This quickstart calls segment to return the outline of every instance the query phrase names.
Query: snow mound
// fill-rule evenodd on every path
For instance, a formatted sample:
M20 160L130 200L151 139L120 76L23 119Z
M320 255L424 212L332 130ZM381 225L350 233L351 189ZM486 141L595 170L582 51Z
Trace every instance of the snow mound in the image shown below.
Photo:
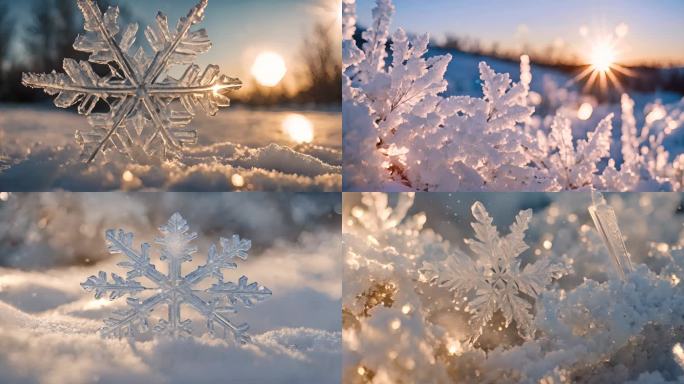
M0 119L0 191L27 191L61 189L79 191L128 190L227 191L238 190L321 191L341 191L342 152L338 135L341 130L339 112L305 112L320 134L312 143L295 145L277 129L280 120L287 116L287 112L238 109L220 114L213 118L198 119L201 140L199 144L185 148L179 160L165 162L152 159L134 161L114 153L96 159L94 164L86 164L82 161L80 148L74 143L73 136L76 130L86 129L87 124L82 117L69 112L46 110L36 107L2 105Z
M262 148L250 148L231 143L221 143L206 147L194 148L186 153L183 159L171 162L160 162L148 164L111 161L90 165L80 162L78 150L74 145L55 148L41 148L14 164L7 166L0 174L0 190L9 191L61 189L70 190L111 190L115 189L134 190L144 189L149 190L219 191L242 190L294 190L335 191L341 188L341 167L328 164L314 157L277 144L271 144Z
M306 328L283 328L255 335L253 344L239 347L209 337L176 339L161 339L132 343L124 339L102 339L95 333L100 322L64 316L29 315L0 301L0 350L10 353L0 353L0 371L5 382L81 383L92 382L139 382L158 383L221 382L229 378L238 382L280 383L313 382L319 383L338 382L340 375L340 333Z

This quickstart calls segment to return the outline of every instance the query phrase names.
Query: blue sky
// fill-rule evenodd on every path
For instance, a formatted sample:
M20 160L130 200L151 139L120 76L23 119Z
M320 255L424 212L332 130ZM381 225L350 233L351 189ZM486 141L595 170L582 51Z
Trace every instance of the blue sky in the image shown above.
M604 31L612 31L621 23L627 24L629 31L619 45L621 61L626 64L645 61L664 61L675 60L684 63L684 45L682 41L684 34L684 0L566 0L562 1L526 0L507 1L501 0L468 1L460 0L433 0L427 1L405 0L395 0L396 12L393 22L393 29L400 26L409 32L427 32L438 41L448 35L475 37L487 43L498 42L505 48L521 47L525 42L536 49L555 43L581 56L589 40ZM375 0L359 0L357 8L359 23L363 25L369 24ZM589 30L587 37L582 37L579 32L581 26L586 26Z
M210 0L208 6L204 22L199 26L206 28L213 43L213 48L199 59L200 66L212 63L220 65L225 73L245 77L256 54L263 50L272 50L283 55L287 64L295 61L302 49L302 40L311 30L317 20L334 19L335 15L329 15L335 8L335 0ZM169 18L169 24L173 27L179 18L187 13L197 2L196 0L113 0L112 3L124 5L132 11L141 28L145 25L153 23L158 10L162 10ZM11 10L20 26L29 20L32 0L16 1ZM22 51L19 45L17 51ZM328 20L326 24L332 23Z

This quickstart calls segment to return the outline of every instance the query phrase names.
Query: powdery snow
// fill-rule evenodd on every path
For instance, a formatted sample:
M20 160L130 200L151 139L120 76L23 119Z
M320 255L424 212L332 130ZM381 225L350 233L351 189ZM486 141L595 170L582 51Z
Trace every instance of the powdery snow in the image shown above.
M0 106L0 190L9 191L61 189L70 190L187 190L210 191L251 190L335 191L341 189L341 144L340 113L323 111L267 111L236 108L222 112L214 117L199 117L191 123L199 130L199 144L187 148L180 160L137 163L116 155L110 155L106 161L99 158L92 164L85 164L80 157L80 149L73 139L74 131L88 129L87 121L76 114L50 109L10 105ZM282 122L290 113L298 113L306 117L314 126L314 141L309 144L296 144L281 127Z

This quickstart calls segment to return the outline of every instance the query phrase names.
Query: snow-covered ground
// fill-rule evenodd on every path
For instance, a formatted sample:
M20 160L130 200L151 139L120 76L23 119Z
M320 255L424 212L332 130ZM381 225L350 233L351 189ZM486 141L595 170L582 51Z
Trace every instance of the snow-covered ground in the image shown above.
M74 139L75 131L89 129L86 118L75 113L58 109L51 104L37 106L17 105L0 105L0 191L35 191L56 189L75 190L181 190L214 191L246 190L339 191L341 187L341 114L334 110L263 110L234 107L220 111L215 117L197 116L190 124L198 129L199 139L198 144L186 150L182 159L174 162L133 163L123 158L97 159L92 165L84 164L80 158L80 149ZM282 123L293 114L303 115L313 125L313 141L307 144L298 144L284 128Z
M224 382L259 383L338 383L341 375L340 314L341 287L340 194L134 194L112 193L75 194L54 192L41 194L11 194L0 197L0 382L83 383L101 382L112 383L145 382L149 383ZM237 270L224 270L225 281L236 281L243 274L274 292L268 299L228 317L238 324L248 322L253 343L243 346L209 336L202 316L187 306L181 306L182 317L192 320L193 337L176 339L143 334L133 341L101 338L96 332L114 310L126 308L126 297L110 301L106 296L98 300L78 285L101 270L125 276L126 270L116 265L124 256L107 254L103 229L122 228L135 233L134 244L153 241L159 225L164 224L174 209L182 213L199 237L194 243L198 248L191 262L184 263L183 273L188 273L206 261L207 250L211 243L235 233L253 241L248 260L238 260ZM165 265L152 250L152 261L163 274L167 271ZM152 312L152 318L166 318L166 307ZM147 286L150 281L139 279Z

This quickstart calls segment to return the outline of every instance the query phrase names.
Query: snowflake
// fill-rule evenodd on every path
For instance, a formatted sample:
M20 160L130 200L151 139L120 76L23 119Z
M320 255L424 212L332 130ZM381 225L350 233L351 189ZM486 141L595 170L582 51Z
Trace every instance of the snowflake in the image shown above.
M566 267L551 262L548 258L527 265L521 270L519 257L528 247L523 239L533 212L529 209L522 211L517 215L508 235L501 237L482 203L477 202L470 208L477 222L472 224L477 239L466 239L466 243L477 257L475 261L460 251L447 259L444 265L424 263L425 271L433 282L454 292L458 297L462 297L474 291L474 298L468 302L467 311L471 313L470 324L475 328L474 339L482 335L483 329L498 310L504 316L506 328L515 320L520 336L530 338L534 336L535 329L532 300L536 300L553 278L558 278L567 272Z
M119 8L110 6L103 15L93 0L78 0L78 5L84 16L86 32L75 39L74 50L90 53L88 61L78 61L68 58L64 59L63 66L66 73L54 72L45 74L23 73L22 84L34 88L43 88L47 94L56 95L55 106L66 108L78 103L78 112L88 117L92 130L84 133L77 132L76 137L89 163L100 153L115 148L134 159L156 156L167 158L178 157L181 146L197 143L197 130L187 127L199 106L210 115L215 115L219 107L228 106L227 90L241 88L240 79L220 75L218 65L208 65L202 74L198 65L192 64L196 56L209 50L212 46L205 29L190 31L192 26L202 21L208 0L202 0L179 21L175 29L169 30L167 17L160 11L156 18L157 26L145 28L145 36L154 54L151 58L141 46L131 54L138 27L137 23L130 23L122 30L118 24ZM180 79L171 78L167 73L174 64L190 64ZM89 62L108 66L109 73L103 77L97 74ZM91 113L100 101L110 106L108 113Z
M240 277L237 284L223 281L222 269L237 269L234 258L247 259L247 252L251 247L251 242L233 234L232 239L220 238L221 253L213 243L209 249L207 262L185 276L181 275L182 262L191 261L191 255L198 250L189 243L198 237L196 233L188 233L189 227L180 214L174 213L166 224L158 229L163 234L154 241L161 246L160 259L168 262L168 275L161 274L150 261L150 244L143 243L138 253L133 247L133 233L111 230L106 231L109 252L113 254L123 253L128 260L117 264L129 270L125 279L115 273L111 273L112 281L108 281L106 272L100 271L98 276L91 276L80 285L88 291L95 291L95 298L99 299L106 294L113 300L128 294L127 304L130 308L115 313L114 317L107 320L100 333L104 337L112 335L129 336L149 330L149 315L157 306L164 305L168 306L168 320L163 319L152 329L156 332L177 336L191 333L189 319L181 320L180 306L187 303L206 318L208 331L214 336L216 324L224 329L224 337L231 332L237 342L243 344L249 341L247 324L236 325L226 318L226 314L236 313L239 305L249 308L270 296L272 291L254 282L249 284L246 276ZM209 276L215 277L219 281L202 291L193 288ZM142 300L131 296L146 290L156 290L155 294ZM154 284L155 288L145 287L135 279L143 276Z

